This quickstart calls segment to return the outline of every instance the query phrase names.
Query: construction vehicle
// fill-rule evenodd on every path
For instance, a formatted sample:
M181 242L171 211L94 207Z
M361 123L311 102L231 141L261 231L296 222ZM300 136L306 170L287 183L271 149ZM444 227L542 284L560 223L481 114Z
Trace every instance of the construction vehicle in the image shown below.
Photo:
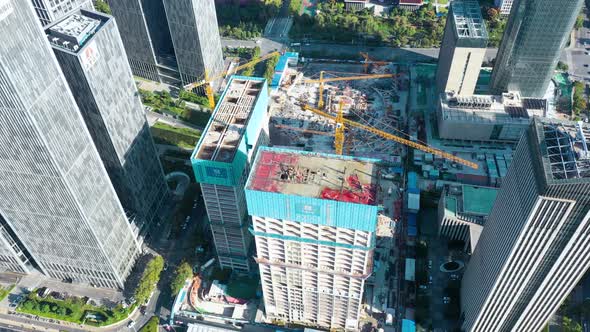
M380 130L364 124L359 123L343 117L342 112L342 105L340 105L338 112L336 116L314 108L302 102L302 108L321 116L332 120L336 122L335 137L335 149L337 154L342 154L345 137L345 130L346 126L354 127L362 129L389 140L429 153L433 154L454 162L470 167L474 169L478 169L478 165L474 163L438 149L434 148L422 143L409 140Z
M186 90L191 91L202 86L205 86L205 93L208 99L210 107L213 109L215 105L214 95L211 83L215 81L223 78L230 74L236 73L241 70L255 65L270 58L281 54L279 53L281 52L275 51L238 66L232 69L232 71L225 71L213 77L209 77L207 71L205 71L204 79L199 82L195 82L188 84L183 88Z
M328 78L324 78L324 73L332 73L325 71L320 71L320 79L309 79L302 82L308 84L319 83L319 94L318 109L323 109L324 105L323 94L324 87L324 83L342 81L365 80L371 79L388 78L392 78L398 76L398 74L370 74L351 76L340 77Z
M360 54L364 59L363 65L365 74L366 73L368 73L369 65L371 64L379 66L389 65L389 62L375 60L369 57L368 53L360 52L359 51Z

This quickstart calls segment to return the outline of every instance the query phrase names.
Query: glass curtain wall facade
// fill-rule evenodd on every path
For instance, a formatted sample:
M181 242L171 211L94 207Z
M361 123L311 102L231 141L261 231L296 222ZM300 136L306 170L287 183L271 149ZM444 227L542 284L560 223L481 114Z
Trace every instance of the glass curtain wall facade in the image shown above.
M492 93L497 94L509 91L517 91L526 97L544 97L563 48L568 40L584 0L515 0L513 4L493 70L491 83Z

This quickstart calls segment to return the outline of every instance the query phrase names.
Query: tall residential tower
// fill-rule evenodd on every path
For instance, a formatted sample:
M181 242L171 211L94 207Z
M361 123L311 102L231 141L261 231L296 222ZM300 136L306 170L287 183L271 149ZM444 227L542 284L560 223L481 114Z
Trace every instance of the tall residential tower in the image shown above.
M517 146L514 157L463 278L461 293L461 303L464 320L462 328L466 331L490 332L501 331L539 332L584 274L590 265L590 152L587 145L590 140L590 126L581 123L557 121L535 118Z
M24 257L32 258L35 267L53 278L85 282L106 287L122 287L140 250L133 231L83 119L30 2L18 0L3 0L0 6L0 59L0 210L3 230L0 234L3 255L11 252L26 266ZM27 256L18 255L20 250L27 251ZM2 261L3 266L10 268L6 262Z
M514 0L492 73L491 87L494 94L510 91L518 91L522 95L528 97L543 97L548 87L563 48L569 37L584 0Z
M230 80L191 158L196 180L200 183L219 262L222 268L230 268L240 272L250 271L251 239L248 229L250 223L246 207L244 188L250 169L250 164L256 154L258 147L269 143L268 130L268 87L265 79L234 76Z
M206 72L210 77L221 73L224 63L214 0L163 0L172 39L181 80L184 85L202 80Z
M167 186L157 153L125 53L116 23L112 17L99 13L81 10L46 28L46 33L48 38L104 164L126 212L139 228L147 227L157 216L159 208L167 193Z
M488 36L482 16L479 3L474 0L456 0L451 2L440 52L436 80L438 94L451 91L459 95L470 95L474 93L480 70L485 54L488 41Z
M256 247L256 260L259 265L266 313L268 318L287 322L318 326L324 328L358 330L361 304L365 282L373 271L373 252L378 212L376 182L379 167L376 160L281 149L262 148L259 152L253 165L246 187L246 198L249 212L252 216Z

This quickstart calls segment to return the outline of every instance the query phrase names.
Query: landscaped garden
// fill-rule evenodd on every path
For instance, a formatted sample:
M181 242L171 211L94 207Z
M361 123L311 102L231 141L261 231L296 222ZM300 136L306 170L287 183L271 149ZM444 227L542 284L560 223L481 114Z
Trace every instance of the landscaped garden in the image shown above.
M151 127L151 131L154 139L157 144L164 144L177 146L182 148L193 149L196 145L201 135L201 132L197 130L188 128L179 128L166 124L158 122Z
M118 304L112 308L104 305L99 306L92 303L89 298L83 297L67 296L63 298L59 295L46 294L45 289L37 289L28 294L27 298L16 308L16 312L26 313L38 316L76 323L97 326L107 326L121 321L128 318L129 314L135 309L138 303L141 304L146 303L154 289L163 268L163 259L160 255L151 259L143 273L141 280L135 291L135 302L129 306L121 304Z

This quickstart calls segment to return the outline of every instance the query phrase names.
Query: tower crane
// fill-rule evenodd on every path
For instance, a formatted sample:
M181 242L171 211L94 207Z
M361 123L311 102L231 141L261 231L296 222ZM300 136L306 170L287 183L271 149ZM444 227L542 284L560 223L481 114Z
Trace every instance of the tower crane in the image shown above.
M340 105L337 115L335 116L305 104L303 104L302 108L321 116L332 120L336 122L335 137L335 149L337 154L342 154L343 148L345 126L356 127L367 131L389 140L391 140L422 151L433 154L454 162L470 167L474 169L478 169L478 165L470 161L461 158L454 155L421 143L416 142L388 133L367 125L359 123L343 117L342 112L342 105Z
M319 83L319 95L318 108L321 109L324 107L323 93L324 87L324 83L330 82L343 81L364 80L371 79L388 78L392 78L398 76L398 74L369 74L352 76L342 77L328 78L324 79L324 74L327 71L320 71L320 79L309 79L302 82L308 84Z
M185 85L183 89L189 90L189 91L202 86L205 85L205 92L209 102L210 107L213 108L215 107L214 95L211 83L219 79L223 78L229 74L235 73L239 71L248 67L253 66L274 56L280 55L279 51L275 51L238 66L231 71L225 71L213 77L209 77L207 71L205 71L204 79L199 82L195 82Z

